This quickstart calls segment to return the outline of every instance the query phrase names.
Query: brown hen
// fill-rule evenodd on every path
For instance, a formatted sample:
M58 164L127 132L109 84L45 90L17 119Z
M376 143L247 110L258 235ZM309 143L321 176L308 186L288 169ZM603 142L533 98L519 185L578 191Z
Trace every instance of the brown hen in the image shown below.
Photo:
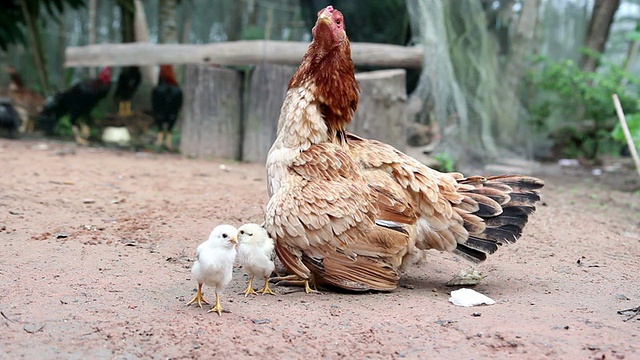
M265 227L276 243L276 253L292 275L303 281L307 292L312 291L309 282L357 291L373 290L392 291L397 285L400 269L410 267L423 250L432 249L457 253L474 262L483 261L501 245L516 241L539 199L538 190L544 183L537 178L515 175L506 175L486 178L478 176L466 178L458 173L439 173L387 144L361 138L345 131L358 105L359 91L342 13L330 6L318 12L318 20L312 31L314 37L299 68L290 82L278 123L278 135L267 157L269 201L266 210Z

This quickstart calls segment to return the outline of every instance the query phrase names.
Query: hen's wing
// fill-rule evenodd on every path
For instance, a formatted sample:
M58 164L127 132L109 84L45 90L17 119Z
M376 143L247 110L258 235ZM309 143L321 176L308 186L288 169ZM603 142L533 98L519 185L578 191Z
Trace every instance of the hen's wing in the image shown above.
M537 190L544 185L541 180L532 177L508 175L485 178L480 176L465 178L460 173L442 173L431 169L389 145L373 140L367 140L348 133L348 146L351 157L363 168L366 179L385 185L385 189L394 189L395 197L407 207L415 210L416 234L416 246L422 249L432 249L455 252L474 262L486 260L486 255L496 251L499 245L515 241L520 235L529 215L535 210L534 203L540 199Z
M299 155L288 170L292 179L273 195L267 207L266 227L276 242L276 252L287 268L300 277L308 279L312 273L317 281L352 290L390 290L395 288L398 277L396 266L391 260L402 257L408 241L407 232L385 223L377 224L377 195L364 179L358 166L339 146L329 143L322 143L311 147Z

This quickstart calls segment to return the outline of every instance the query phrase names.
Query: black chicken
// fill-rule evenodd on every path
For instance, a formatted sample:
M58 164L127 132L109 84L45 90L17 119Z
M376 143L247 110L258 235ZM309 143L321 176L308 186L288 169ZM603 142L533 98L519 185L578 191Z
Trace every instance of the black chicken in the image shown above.
M11 99L7 98L0 98L0 129L3 129L7 131L10 138L16 137L18 133L18 130L21 124L21 120L17 112L12 104Z
M113 96L115 100L119 102L119 116L129 116L132 114L131 109L131 100L141 82L141 72L138 66L129 66L122 69L118 79L115 92Z
M168 149L173 149L171 133L173 127L177 119L182 106L183 98L183 93L175 78L174 72L171 65L161 65L160 69L158 85L152 90L152 106L154 122L158 129L157 146L162 146L163 142L163 138ZM163 137L166 132L166 138Z
M86 139L89 135L89 125L85 122L81 122L82 131L78 131L78 120L82 118L87 122L91 122L91 112L100 101L107 96L111 87L111 72L109 66L102 70L97 79L90 80L86 80L76 84L69 89L63 92L57 93L47 99L43 109L38 118L38 123L48 134L52 133L58 120L65 115L69 114L76 142L80 144L88 144Z

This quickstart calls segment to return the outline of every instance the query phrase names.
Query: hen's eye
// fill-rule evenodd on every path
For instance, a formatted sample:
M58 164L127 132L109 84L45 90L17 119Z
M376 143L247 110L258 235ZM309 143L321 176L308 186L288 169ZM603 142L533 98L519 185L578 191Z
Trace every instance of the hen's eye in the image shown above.
M227 238L228 236L226 233L222 235L223 238Z
M339 25L341 25L341 21L342 22L339 18L337 21L336 19L336 24Z

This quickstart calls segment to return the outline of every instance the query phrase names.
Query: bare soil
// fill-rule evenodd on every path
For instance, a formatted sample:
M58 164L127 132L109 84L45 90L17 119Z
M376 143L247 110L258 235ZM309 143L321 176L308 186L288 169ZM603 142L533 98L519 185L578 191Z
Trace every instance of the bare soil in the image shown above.
M538 176L544 177L543 201L518 243L503 247L479 268L487 278L474 289L496 300L496 305L467 308L453 306L448 300L451 289L445 285L458 271L470 265L450 254L431 253L426 264L410 269L397 290L390 293L345 294L326 291L308 296L296 288L274 287L280 295L243 297L246 276L236 267L232 283L222 296L223 305L228 311L220 317L196 306L185 306L197 287L190 274L194 250L216 224L227 223L237 226L247 222L262 222L262 211L267 199L264 167L260 164L240 164L223 161L186 159L174 154L137 153L101 148L78 148L68 143L0 139L0 358L95 359L174 358L241 358L258 355L267 358L474 359L491 358L640 359L640 319L617 311L640 306L640 195L611 189L606 179L618 180L620 173L606 173L596 178L586 171L566 173L553 166Z

